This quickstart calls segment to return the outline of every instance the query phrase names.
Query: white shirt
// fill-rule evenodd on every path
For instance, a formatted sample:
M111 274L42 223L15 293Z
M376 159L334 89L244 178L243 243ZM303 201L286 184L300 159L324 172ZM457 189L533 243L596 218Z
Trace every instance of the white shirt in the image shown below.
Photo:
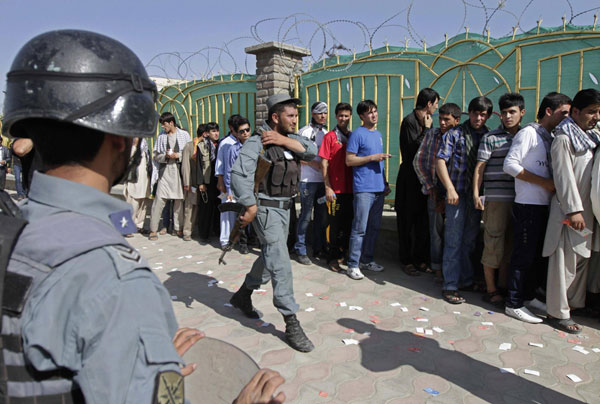
M320 148L323 139L326 133L321 127L321 129L313 126L310 124L300 129L298 134L313 141L317 147L317 155L314 160L312 160L319 163L322 159L318 156L318 152ZM323 178L321 170L316 170L312 167L303 163L301 166L301 182L323 182Z
M520 204L541 205L549 205L553 194L541 186L528 182L516 178L524 169L536 175L546 178L551 178L547 151L542 138L532 126L527 126L519 131L514 137L511 147L505 159L503 167L504 172L515 177L515 202Z

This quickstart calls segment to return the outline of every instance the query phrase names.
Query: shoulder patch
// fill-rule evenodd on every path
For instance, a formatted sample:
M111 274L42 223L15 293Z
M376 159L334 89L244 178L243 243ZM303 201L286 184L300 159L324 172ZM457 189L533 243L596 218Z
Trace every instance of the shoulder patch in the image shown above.
M155 384L155 390L153 400L153 404L184 404L184 386L183 377L178 373L174 371L165 371L157 374Z
M138 269L144 268L149 269L146 261L142 257L138 251L130 246L120 245L113 245L105 247L105 251L107 251L113 260L117 273L120 278L129 273Z
M132 215L130 210L125 210L123 211L115 212L110 214L109 217L114 227L123 235L137 233L137 229L133 221Z

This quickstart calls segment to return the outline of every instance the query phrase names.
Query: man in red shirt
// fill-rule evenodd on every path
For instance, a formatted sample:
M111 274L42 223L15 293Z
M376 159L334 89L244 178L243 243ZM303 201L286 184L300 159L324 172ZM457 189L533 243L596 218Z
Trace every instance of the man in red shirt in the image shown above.
M348 248L353 216L353 209L352 168L347 166L345 162L346 154L346 145L351 133L348 127L352 113L352 107L346 103L338 103L335 109L337 124L335 128L324 136L319 152L326 193L326 200L329 204L329 235L330 247L327 266L332 270L338 272L342 271L339 265L345 255Z

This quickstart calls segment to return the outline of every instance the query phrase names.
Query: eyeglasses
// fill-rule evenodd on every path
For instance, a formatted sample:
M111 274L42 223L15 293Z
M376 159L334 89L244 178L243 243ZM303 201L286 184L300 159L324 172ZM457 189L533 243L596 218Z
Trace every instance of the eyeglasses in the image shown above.
M249 128L240 128L242 129L238 129L238 133L241 134L246 133L246 132L250 133L251 129Z

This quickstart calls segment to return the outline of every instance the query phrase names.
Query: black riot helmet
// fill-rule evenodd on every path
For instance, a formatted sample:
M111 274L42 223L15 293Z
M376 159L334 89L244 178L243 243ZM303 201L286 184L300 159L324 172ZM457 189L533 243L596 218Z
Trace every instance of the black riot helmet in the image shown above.
M15 137L29 137L19 122L32 118L43 118L66 122L108 133L128 137L146 137L155 135L158 116L155 107L157 92L155 83L149 79L147 72L138 57L122 43L100 34L79 30L60 30L44 33L34 38L23 46L13 61L7 80L2 132Z

